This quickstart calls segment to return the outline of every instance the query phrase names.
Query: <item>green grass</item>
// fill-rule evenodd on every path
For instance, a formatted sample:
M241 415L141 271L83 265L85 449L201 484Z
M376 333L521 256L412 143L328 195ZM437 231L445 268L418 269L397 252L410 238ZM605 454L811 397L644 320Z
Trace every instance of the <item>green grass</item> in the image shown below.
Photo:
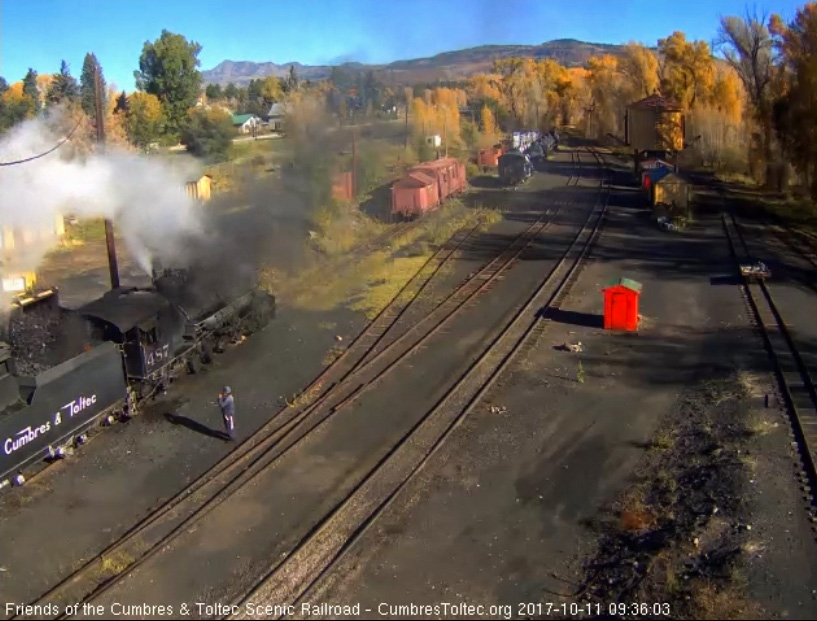
M81 245L85 243L103 241L105 240L105 228L104 219L88 219L86 220L80 220L74 224L66 224L66 232L65 239L68 245Z
M276 290L296 306L308 310L325 311L341 306L361 312L370 318L381 311L416 273L433 253L458 230L478 226L487 227L503 218L499 211L485 208L467 209L458 201L450 201L445 207L430 214L417 225L391 241L390 246L367 254L349 264L338 266L336 257L331 257L290 279L274 273L267 273L265 279L268 287ZM332 236L342 235L338 230L330 229Z

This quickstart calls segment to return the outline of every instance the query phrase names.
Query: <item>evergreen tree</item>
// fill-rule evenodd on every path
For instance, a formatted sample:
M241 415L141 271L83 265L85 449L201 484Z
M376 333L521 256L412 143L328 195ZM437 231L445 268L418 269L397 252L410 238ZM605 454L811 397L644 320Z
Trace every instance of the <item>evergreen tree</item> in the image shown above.
M208 100L213 102L222 99L223 95L222 88L220 84L208 84L205 90L205 94Z
M95 117L95 70L99 70L101 87L103 100L103 109L106 109L106 105L107 96L106 85L100 64L93 53L87 53L84 60L82 72L80 78L80 94L82 109L89 117Z
M224 97L229 100L237 98L238 94L238 89L234 83L230 82L226 87L223 92Z
M299 85L299 80L295 71L294 65L291 65L290 68L289 73L286 79L286 91L291 93L297 90Z
M198 43L189 41L182 35L163 30L160 37L153 42L145 42L139 61L139 69L133 73L139 90L156 96L161 101L169 130L176 135L185 127L189 109L194 106L201 91L202 77L198 69L200 62L198 56L202 48Z
M114 110L114 114L117 114L121 112L127 113L129 109L128 99L125 91L122 91L117 100L116 105Z
M23 93L29 97L34 103L35 110L39 110L41 106L41 103L37 80L38 75L36 71L31 68L30 67L23 80Z
M59 104L60 102L67 101L71 102L76 101L79 95L79 88L76 79L71 75L67 63L63 60L61 64L60 72L54 78L47 92L46 99L49 104Z

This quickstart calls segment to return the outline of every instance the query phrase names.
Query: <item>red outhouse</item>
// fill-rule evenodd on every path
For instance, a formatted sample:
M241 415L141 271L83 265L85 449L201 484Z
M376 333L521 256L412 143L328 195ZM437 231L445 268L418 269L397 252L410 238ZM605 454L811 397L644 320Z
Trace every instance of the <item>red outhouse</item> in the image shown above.
M638 305L642 284L627 278L620 278L615 280L602 290L604 295L604 329L613 330L637 331L639 314Z

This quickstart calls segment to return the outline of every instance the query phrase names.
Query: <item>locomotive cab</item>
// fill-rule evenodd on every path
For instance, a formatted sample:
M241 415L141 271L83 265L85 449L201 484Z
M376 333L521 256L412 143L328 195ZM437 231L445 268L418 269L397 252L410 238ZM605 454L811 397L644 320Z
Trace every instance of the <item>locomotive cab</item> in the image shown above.
M163 370L174 358L184 329L184 321L179 312L168 300L154 291L134 288L122 288L106 293L103 297L81 308L77 311L102 331L104 340L111 341L119 345L123 351L127 375L131 379L144 380Z

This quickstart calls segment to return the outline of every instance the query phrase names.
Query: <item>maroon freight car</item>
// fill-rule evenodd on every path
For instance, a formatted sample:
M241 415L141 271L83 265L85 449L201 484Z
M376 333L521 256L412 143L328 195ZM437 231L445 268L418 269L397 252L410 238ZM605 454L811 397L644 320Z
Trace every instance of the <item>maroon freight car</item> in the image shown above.
M420 164L409 170L405 177L395 183L392 188L392 215L407 218L416 217L436 208L444 201L450 197L461 193L466 190L466 176L464 164L453 158L446 158Z

